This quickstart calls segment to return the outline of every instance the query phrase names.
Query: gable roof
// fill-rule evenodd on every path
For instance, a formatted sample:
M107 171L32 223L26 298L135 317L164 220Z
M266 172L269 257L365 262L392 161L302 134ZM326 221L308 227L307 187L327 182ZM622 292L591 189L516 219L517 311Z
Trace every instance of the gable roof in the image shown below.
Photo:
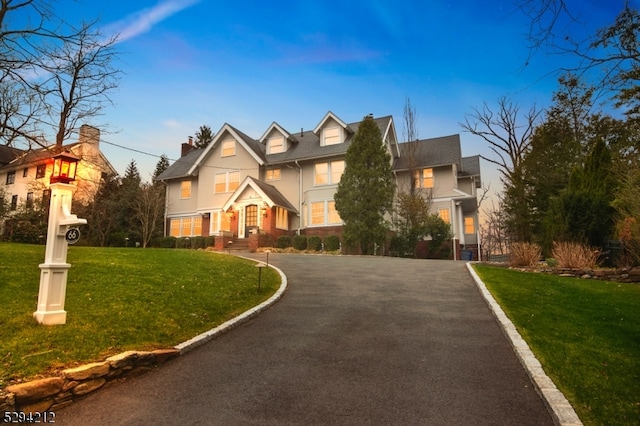
M273 186L249 176L248 175L230 197L224 205L223 210L227 211L247 187L250 187L258 193L264 202L266 202L269 207L278 206L297 214L299 213L286 198Z
M325 146L321 146L320 139L315 130L291 134L290 137L295 143L291 145L287 151L275 154L267 154L266 157L269 164L279 164L297 161L326 158L346 154L351 142L353 136L357 131L361 121L345 125L351 135L344 142L339 144ZM393 130L392 121L392 115L373 119L378 126L384 140L386 133Z
M393 168L398 171L409 169L412 156L414 162L413 167L434 167L453 164L461 166L462 162L460 140L459 134L456 134L447 136L420 140L412 142L406 142L398 144L400 156L396 161Z
M245 149L256 161L259 165L263 165L266 161L264 152L265 148L261 143L250 137L226 122L216 134L211 142L202 150L198 150L200 154L187 172L187 175L193 175L216 145L217 146L225 133L231 134Z
M271 132L271 131L275 129L281 133L285 138L286 139L290 139L291 136L289 132L287 131L281 126L276 122L274 121L259 139L259 143L264 143L266 138Z
M328 111L323 118L314 129L313 133L317 135L322 127L323 127L327 120L332 119L339 123L339 125L346 129L348 125L345 123L331 111Z

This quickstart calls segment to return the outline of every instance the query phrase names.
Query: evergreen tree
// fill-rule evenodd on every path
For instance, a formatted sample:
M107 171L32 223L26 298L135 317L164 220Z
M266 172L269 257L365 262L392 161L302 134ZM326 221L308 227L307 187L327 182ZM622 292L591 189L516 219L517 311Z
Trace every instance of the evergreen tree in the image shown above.
M124 175L121 181L120 190L120 199L118 229L125 237L139 241L140 237L139 227L135 217L135 205L140 196L141 190L141 178L135 160L132 160L128 165Z
M205 148L214 138L214 134L209 126L203 124L195 134L195 147L199 149Z
M164 154L162 154L159 160L156 165L153 175L154 180L170 166L168 157Z
M384 244L387 227L384 216L392 209L395 187L392 171L390 155L383 143L381 132L375 120L370 116L366 116L360 124L357 132L354 136L346 154L345 170L339 184L335 197L335 206L345 224L343 236L346 246L353 247L359 244L360 249L363 254L373 254L375 245Z

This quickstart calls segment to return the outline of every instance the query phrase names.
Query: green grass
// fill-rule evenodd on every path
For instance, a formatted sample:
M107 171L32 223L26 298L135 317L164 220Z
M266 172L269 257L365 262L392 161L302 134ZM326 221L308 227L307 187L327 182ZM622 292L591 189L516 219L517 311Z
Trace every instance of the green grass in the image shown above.
M542 364L546 372L571 403L584 424L606 424L625 425L640 424L640 285L578 279L517 271L483 265L475 265L476 271Z
M39 264L44 261L44 246L0 243L0 389L16 379L31 379L86 362L101 360L105 357L127 350L146 350L172 347L218 325L267 299L276 291L280 284L280 276L272 269L262 270L261 291L257 290L258 272L254 262L217 253L192 250L70 247L67 260L72 265L68 274L66 301L67 321L65 325L46 326L38 324L33 317L37 302L40 276Z

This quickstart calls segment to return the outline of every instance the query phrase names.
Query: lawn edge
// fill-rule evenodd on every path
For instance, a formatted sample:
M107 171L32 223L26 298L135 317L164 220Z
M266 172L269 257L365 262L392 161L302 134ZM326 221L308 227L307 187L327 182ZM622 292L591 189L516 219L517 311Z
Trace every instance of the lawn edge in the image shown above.
M271 268L277 271L281 278L281 283L279 288L269 299L237 316L210 330L202 333L186 341L173 347L182 355L208 342L233 329L252 319L277 302L283 295L287 288L287 278L283 271L273 265L267 265ZM246 257L236 256L249 260L260 263L257 260Z
M526 342L519 333L516 328L493 297L474 269L473 264L479 262L467 262L466 266L477 287L510 343L519 360L533 383L536 392L540 395L552 416L555 424L566 426L583 425L570 403L545 372L541 364L537 359Z

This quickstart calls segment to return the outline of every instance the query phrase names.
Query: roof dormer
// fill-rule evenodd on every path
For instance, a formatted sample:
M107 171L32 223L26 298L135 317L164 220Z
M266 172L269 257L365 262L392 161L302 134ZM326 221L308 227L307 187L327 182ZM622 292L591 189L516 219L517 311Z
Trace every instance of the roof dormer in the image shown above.
M320 146L327 146L339 144L345 142L348 134L348 129L347 124L330 111L329 111L312 132L317 135L320 140Z
M266 146L266 154L276 154L286 152L289 148L291 140L291 135L282 127L277 122L273 122L258 141Z

